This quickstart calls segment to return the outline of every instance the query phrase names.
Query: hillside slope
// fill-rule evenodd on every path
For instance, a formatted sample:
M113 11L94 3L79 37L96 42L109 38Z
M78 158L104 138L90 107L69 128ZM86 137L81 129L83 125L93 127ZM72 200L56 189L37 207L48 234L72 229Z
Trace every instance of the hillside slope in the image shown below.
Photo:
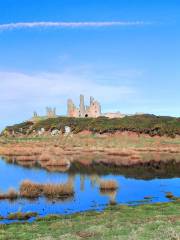
M25 135L29 135L35 133L43 128L46 132L50 132L54 129L62 130L60 131L64 132L65 125L71 127L72 133L78 133L85 130L91 131L93 133L101 133L99 134L108 133L113 133L117 131L130 131L135 132L139 134L148 134L151 136L156 136L156 135L160 136L167 135L165 136L175 137L176 135L180 135L180 118L168 117L164 117L152 115L137 115L135 116L127 116L123 118L115 119L109 119L105 117L93 118L76 118L62 117L52 118L41 120L36 122L28 121L18 124L11 126L6 127L2 133L2 135L19 135L17 134Z

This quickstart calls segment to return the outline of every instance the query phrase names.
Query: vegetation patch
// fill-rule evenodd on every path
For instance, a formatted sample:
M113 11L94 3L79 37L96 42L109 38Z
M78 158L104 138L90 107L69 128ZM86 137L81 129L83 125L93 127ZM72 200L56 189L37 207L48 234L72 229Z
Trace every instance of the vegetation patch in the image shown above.
M43 188L41 184L34 183L28 180L26 180L22 182L20 186L20 196L24 198L38 198L41 194L42 196Z
M10 213L7 217L6 219L11 220L28 220L33 217L37 217L38 214L35 212L29 212L25 213L21 212L16 212L18 213Z
M114 191L118 189L118 183L116 181L112 180L104 180L100 182L100 191Z
M105 117L93 118L79 118L63 117L51 118L39 121L34 123L29 121L18 124L11 126L6 127L2 134L3 136L14 135L20 136L23 135L30 135L38 131L43 128L47 132L51 132L54 128L64 133L65 126L70 126L73 133L78 133L84 131L89 131L93 133L101 133L99 134L108 133L114 133L118 131L128 131L135 132L139 134L147 134L151 136L161 136L166 135L171 137L175 137L176 135L180 135L180 119L173 117L166 117L151 115L145 114L147 115L140 115L128 116L121 118L109 119Z
M22 224L16 223L1 226L0 231L1 240L13 239L14 240L51 239L55 240L62 239L70 240L77 239L109 240L120 239L124 240L128 239L141 240L139 239L158 240L170 240L174 239L178 240L180 237L180 218L179 220L180 204L179 200L169 203L147 204L136 206L123 206L125 205L110 206L102 212L88 212L78 213L71 215L47 216L31 223Z
M81 238L85 239L95 237L99 236L98 235L98 233L93 232L89 232L85 231L87 232L83 231L79 231L81 232L78 232L75 234Z
M68 184L40 184L34 183L28 180L24 181L23 181L20 187L20 196L26 198L37 198L40 196L44 196L48 198L62 198L71 196L74 194L74 190L72 184L66 183Z
M179 199L175 196L174 196L172 192L166 192L166 198L173 200L176 200Z
M10 189L9 189L7 193L0 193L0 200L4 200L7 199L12 200L16 200L19 196L18 192L17 192L12 188Z
M19 192L14 191L16 190L11 189L6 193L4 193L0 194L0 200L4 200L6 199L11 200L15 200L19 198L35 199L41 196L51 199L66 198L74 195L74 190L73 185L69 183L63 184L42 184L34 183L28 180L26 180L22 182L20 186Z

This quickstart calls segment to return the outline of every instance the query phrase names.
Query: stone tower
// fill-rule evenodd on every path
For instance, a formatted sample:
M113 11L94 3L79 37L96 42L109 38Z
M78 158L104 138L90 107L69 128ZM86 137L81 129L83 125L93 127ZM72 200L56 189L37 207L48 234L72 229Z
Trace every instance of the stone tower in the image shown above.
M72 116L73 112L75 107L73 101L70 99L68 99L67 104L67 114L68 116Z
M85 113L85 107L84 100L84 96L82 95L80 95L80 108L79 117L84 117Z
M82 95L80 95L80 101L79 108L77 108L71 99L68 100L67 105L67 113L69 117L78 117L76 118L83 117L81 118L87 117L96 118L100 116L101 116L101 106L99 102L93 99L95 98L91 97L90 98L90 104L89 106L85 106L84 100L84 96Z
M56 108L46 107L46 115L48 118L52 118L57 116L56 113Z

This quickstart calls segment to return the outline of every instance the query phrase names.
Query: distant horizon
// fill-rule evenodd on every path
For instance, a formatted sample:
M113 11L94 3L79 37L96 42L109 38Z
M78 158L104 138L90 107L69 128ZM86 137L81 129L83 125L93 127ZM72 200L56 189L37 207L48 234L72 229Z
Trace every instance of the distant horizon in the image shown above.
M127 113L126 113L116 110L118 111L110 111L112 112L106 111L102 111L102 115L109 112L110 113L119 112L126 115L126 116L143 115L153 115L161 117L169 117L180 118L180 116L172 115L160 115L152 113L145 112L141 113L143 112ZM10 126L24 122L31 120L31 119L33 116L33 111L31 115L31 117L30 115L28 119L23 119L8 125L8 124L4 126L0 127L0 132L4 130L6 126L7 127ZM59 112L55 115L58 117L68 117L67 115L67 111L66 113L59 113ZM42 110L41 112L42 113L41 115L36 111L39 117L46 117L46 109L47 105L44 109L44 115ZM58 109L55 107L57 112Z
M165 116L180 117L180 111L180 70L179 66L180 62L180 17L179 12L180 0L153 0L149 1L139 0L122 1L94 0L65 0L43 1L27 0L26 2L15 0L1 0L0 5L0 80L1 86L0 103L0 131L6 126L27 120L35 110L42 115L46 106L57 107L57 114L66 114L66 100L71 97L78 106L80 92L87 98L91 95L101 103L103 112L119 112L127 114L133 114L137 112L142 112L159 116Z

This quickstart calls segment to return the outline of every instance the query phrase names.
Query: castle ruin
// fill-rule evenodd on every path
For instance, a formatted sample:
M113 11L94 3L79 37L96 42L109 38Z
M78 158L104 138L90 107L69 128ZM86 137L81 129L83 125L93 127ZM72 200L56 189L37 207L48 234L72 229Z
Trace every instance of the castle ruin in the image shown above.
M71 99L68 99L67 104L67 117L84 118L97 118L101 116L103 116L109 118L122 118L126 116L126 115L119 112L112 112L102 113L101 110L101 106L99 102L92 97L90 97L90 102L88 106L86 105L85 104L84 99L84 95L80 95L80 102L79 107L76 107L76 106ZM56 108L47 107L46 110L46 115L44 116L39 116L35 110L31 119L31 121L38 121L44 119L51 118L55 118L59 116L56 113Z
M83 117L81 118L89 117L96 118L100 116L101 116L101 106L99 102L93 99L95 98L91 97L90 98L90 104L89 106L85 106L84 100L84 96L82 95L80 95L80 104L78 109L70 98L69 100L68 98L67 107L67 113L68 117L79 117L77 118Z
M49 118L53 118L57 116L56 113L56 108L46 107L46 116Z

